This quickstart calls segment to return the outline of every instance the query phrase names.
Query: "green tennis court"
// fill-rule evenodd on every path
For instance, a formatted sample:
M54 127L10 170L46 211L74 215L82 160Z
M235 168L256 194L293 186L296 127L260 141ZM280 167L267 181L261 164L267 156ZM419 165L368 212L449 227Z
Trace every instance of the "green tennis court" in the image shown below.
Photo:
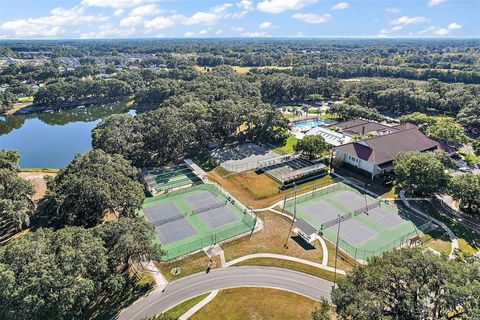
M356 258L365 260L366 258L380 255L384 252L391 250L408 242L410 238L423 235L425 228L431 224L422 218L379 200L357 190L344 183L337 184L302 195L286 200L285 209L292 213L296 210L296 219L302 218L307 221L321 232L325 238L335 243L337 232L339 233L339 247Z
M155 225L156 239L161 245L165 253L163 260L169 260L196 251L205 247L251 231L255 228L256 220L254 214L240 203L236 202L231 196L213 184L208 183L199 185L186 189L172 192L146 199L139 213Z

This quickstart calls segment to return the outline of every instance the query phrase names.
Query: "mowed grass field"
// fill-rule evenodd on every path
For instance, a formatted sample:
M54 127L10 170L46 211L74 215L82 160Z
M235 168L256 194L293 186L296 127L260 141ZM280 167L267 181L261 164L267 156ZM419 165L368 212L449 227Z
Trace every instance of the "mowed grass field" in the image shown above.
M311 313L320 303L303 296L288 292L279 290L263 288L239 288L237 289L229 289L220 291L214 299L196 313L189 319L194 320L203 320L207 319L212 320L250 320L273 319L293 319L304 320L311 319Z
M220 167L218 167L208 173L208 177L219 184L240 201L245 204L254 209L265 208L287 197L291 197L294 193L292 189L279 191L280 184L265 174L257 174L254 170L230 174ZM325 176L297 186L296 190L299 194L310 191L314 188L318 188L335 183L334 177L330 175Z
M285 66L268 66L256 67L236 66L231 66L233 70L237 73L241 74L245 74L249 72L250 70L255 69L261 69L259 70L266 69L287 70L288 70L292 68L293 67ZM213 70L216 67L206 67L195 65L193 68L197 71L201 72L205 72L209 71L207 69Z

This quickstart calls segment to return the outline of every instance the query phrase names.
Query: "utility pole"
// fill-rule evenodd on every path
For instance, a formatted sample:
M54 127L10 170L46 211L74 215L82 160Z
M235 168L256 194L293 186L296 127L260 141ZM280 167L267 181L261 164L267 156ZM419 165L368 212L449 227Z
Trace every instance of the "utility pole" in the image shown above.
M339 221L337 231L336 246L335 255L334 272L334 280L333 289L335 289L336 285L337 268L338 250L339 236L341 220L340 221L341 216L339 214L338 217Z

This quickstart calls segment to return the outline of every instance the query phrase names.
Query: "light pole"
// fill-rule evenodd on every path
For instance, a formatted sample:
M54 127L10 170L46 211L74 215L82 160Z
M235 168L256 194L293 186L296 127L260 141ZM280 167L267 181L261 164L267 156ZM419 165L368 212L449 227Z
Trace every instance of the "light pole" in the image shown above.
M293 181L294 199L294 204L293 217L291 225L287 236L286 241L284 245L284 248L288 249L288 241L290 237L291 232L296 218L296 195L297 197L296 188L296 183L294 182Z
M336 242L335 258L334 267L334 280L333 289L335 289L336 285L337 266L338 252L339 234L340 231L341 217L342 216L338 215L339 222L338 224Z
M365 204L366 212L367 216L369 214L368 212L368 208L367 193L366 187L370 185L365 182L364 183L364 192Z

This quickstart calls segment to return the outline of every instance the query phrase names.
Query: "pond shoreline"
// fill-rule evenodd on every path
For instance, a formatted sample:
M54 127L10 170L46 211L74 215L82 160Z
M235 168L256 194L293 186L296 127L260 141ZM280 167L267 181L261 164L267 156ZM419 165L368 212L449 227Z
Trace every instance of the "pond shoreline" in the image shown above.
M128 103L131 98L127 97L114 97L110 98L96 98L92 99L80 100L53 106L42 106L34 103L28 104L19 108L13 108L16 109L12 112L13 109L11 109L4 114L7 115L22 115L52 111L66 110L76 108L80 106L87 106L109 103L114 103L119 102Z

